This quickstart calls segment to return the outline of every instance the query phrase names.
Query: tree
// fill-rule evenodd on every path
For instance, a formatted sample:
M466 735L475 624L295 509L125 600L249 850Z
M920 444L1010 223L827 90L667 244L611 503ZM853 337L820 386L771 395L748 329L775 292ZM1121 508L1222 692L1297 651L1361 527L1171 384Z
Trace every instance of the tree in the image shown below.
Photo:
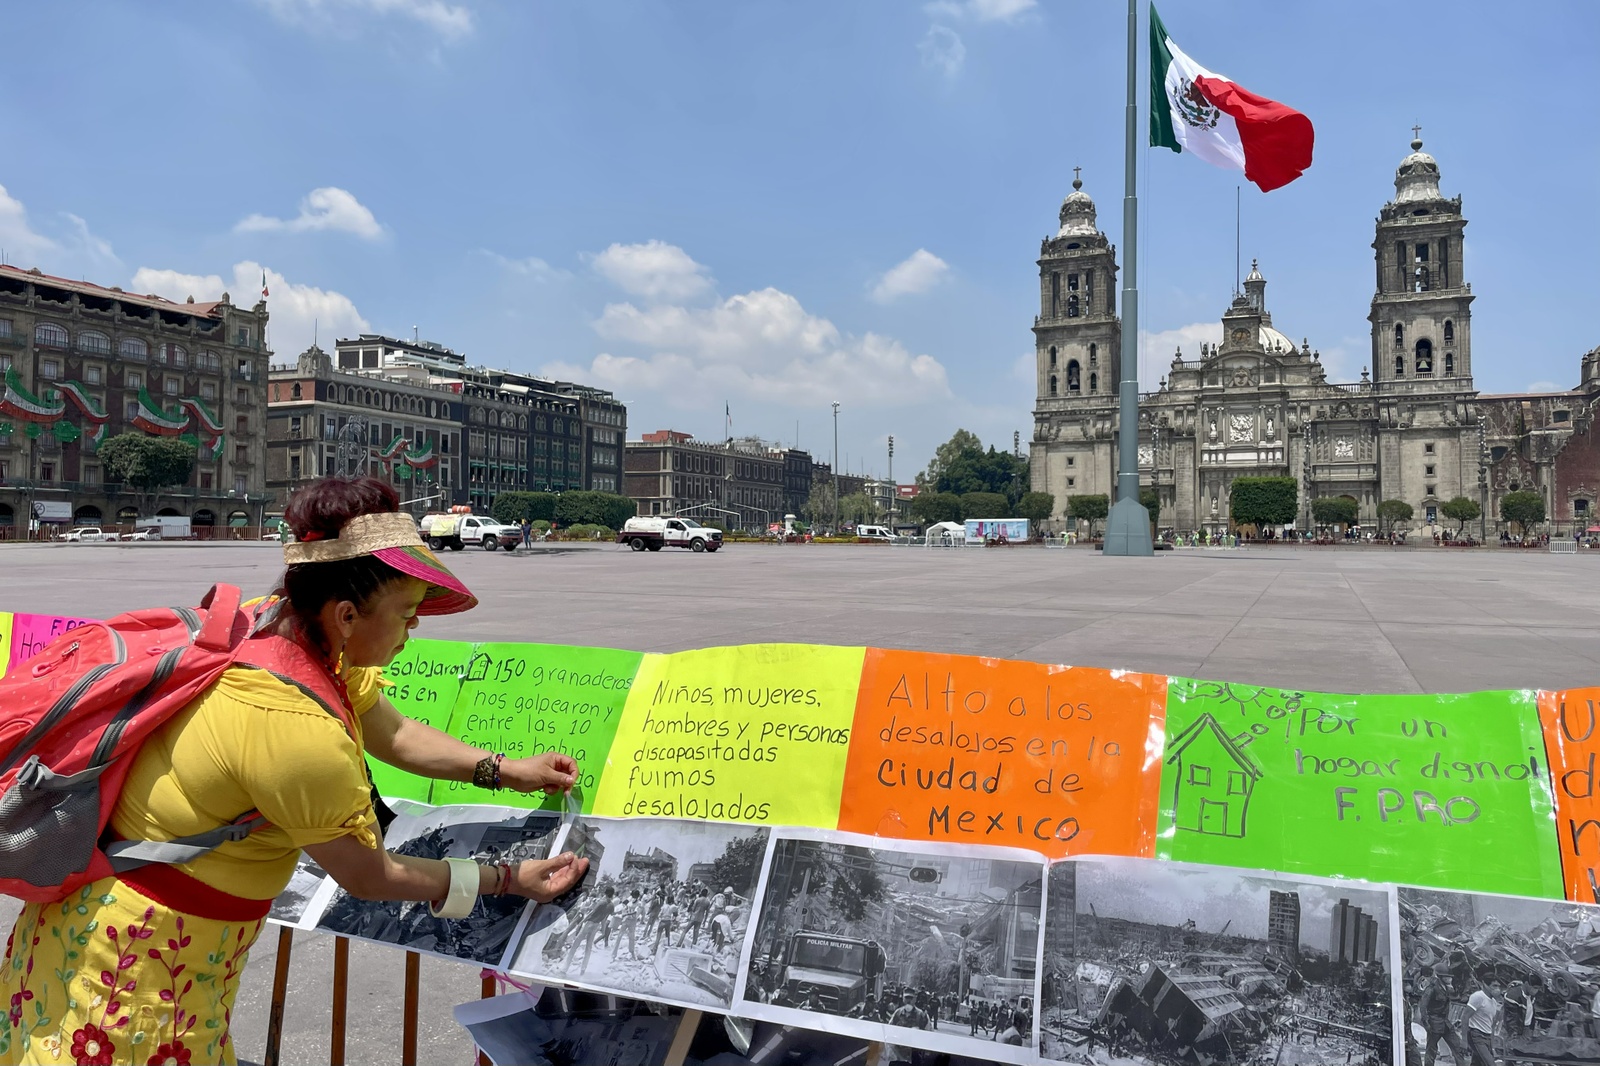
M872 499L863 493L853 493L841 497L839 501L839 512L841 523L857 523L870 522L876 517L877 509Z
M1095 522L1105 519L1109 511L1109 497L1105 494L1090 494L1068 496L1068 513L1073 519L1087 521L1089 526L1089 536L1093 538Z
M964 429L958 429L950 440L936 448L935 455L924 471L916 476L916 483L925 490L936 488L938 480L956 458L967 453L981 453L982 447L981 442L976 435Z
M162 488L186 484L192 474L198 453L196 446L172 437L151 436L132 431L122 433L101 443L96 450L107 480L124 483L138 491L142 509L148 511Z
M991 492L977 491L961 495L961 504L964 515L971 518L988 519L1009 517L1011 510L1010 503L1003 494Z
M1413 506L1403 500L1389 499L1380 502L1377 507L1377 515L1386 530L1392 531L1396 522L1407 522L1411 520L1414 514Z
M1531 525L1537 525L1545 520L1545 505L1543 497L1539 492L1531 490L1519 490L1502 496L1500 502L1500 514L1503 519L1518 524L1520 536L1526 536Z
M1032 523L1048 521L1054 513L1055 502L1053 494L1036 492L1027 492L1022 495L1013 510L1015 517L1028 519Z
M554 493L510 491L499 493L495 498L490 511L491 516L497 521L508 524L518 524L524 520L550 522L555 516L557 497Z
M912 517L926 526L942 522L957 522L962 520L963 515L961 498L954 494L924 490L911 500L910 509Z
M1463 496L1459 496L1446 501L1440 508L1440 513L1446 518L1458 521L1458 533L1462 532L1466 523L1479 517L1481 513L1480 505L1473 499Z
M1230 514L1235 524L1248 524L1258 527L1289 524L1294 521L1298 505L1298 481L1292 477L1238 477L1233 480L1230 490Z
M1320 498L1313 501L1311 507L1314 519L1319 525L1347 527L1357 522L1359 515L1359 509L1356 501L1347 497L1334 497Z
M813 482L810 493L802 510L809 521L814 524L821 524L831 527L835 519L834 494L832 486L828 481Z
M1160 508L1160 499L1159 492L1153 487L1141 487L1139 495L1140 503L1147 511L1152 529L1152 535L1154 535L1157 527Z
M555 519L563 528L578 525L595 525L614 530L620 529L623 524L636 513L636 504L631 498L611 493L581 490L566 491L560 495L555 506Z

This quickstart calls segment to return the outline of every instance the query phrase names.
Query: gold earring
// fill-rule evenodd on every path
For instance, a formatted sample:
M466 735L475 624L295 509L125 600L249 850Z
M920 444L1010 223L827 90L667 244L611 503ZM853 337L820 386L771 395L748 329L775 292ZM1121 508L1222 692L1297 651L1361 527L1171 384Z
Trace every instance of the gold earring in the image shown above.
M333 670L335 676L342 676L344 669L344 651L342 647L338 654Z

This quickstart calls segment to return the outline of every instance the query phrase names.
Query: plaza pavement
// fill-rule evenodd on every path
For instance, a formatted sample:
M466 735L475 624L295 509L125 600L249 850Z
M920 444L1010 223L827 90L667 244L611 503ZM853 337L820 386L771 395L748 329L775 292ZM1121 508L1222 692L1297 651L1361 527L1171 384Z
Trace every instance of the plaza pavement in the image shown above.
M452 639L537 641L661 651L768 641L869 645L1131 669L1309 689L1354 692L1437 692L1509 687L1555 687L1600 683L1600 552L1555 556L1532 550L1359 547L1180 550L1145 559L1104 558L1085 547L928 550L867 546L730 544L717 554L631 553L613 544L505 555L473 549L445 555L448 563L482 599L480 608L457 618L425 622L419 635ZM144 605L194 603L211 581L231 581L254 593L268 590L282 566L275 544L0 545L0 610L103 616ZM398 1061L402 956L390 949L355 943L352 960L347 1062L358 1064ZM299 932L295 938L283 1063L327 1062L332 938ZM420 1061L470 1062L470 1043L449 1017L451 1005L479 994L476 968L424 959ZM240 1059L257 1062L262 1049L277 936L267 930L246 973L233 1017ZM0 927L8 927L16 907L0 898Z

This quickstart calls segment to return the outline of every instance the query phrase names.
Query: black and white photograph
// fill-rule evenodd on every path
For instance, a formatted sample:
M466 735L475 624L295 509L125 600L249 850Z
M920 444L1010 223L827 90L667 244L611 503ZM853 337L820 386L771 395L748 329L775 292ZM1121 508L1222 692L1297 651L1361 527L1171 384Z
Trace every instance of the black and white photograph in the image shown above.
M1600 1062L1600 907L1560 901L1400 887L1398 898L1408 1061L1456 1064L1495 1062L1511 1064Z
M529 901L519 896L480 896L470 916L456 920L433 918L427 902L377 901L357 899L328 877L318 891L307 918L321 931L372 940L451 958L470 959L491 966L499 965L513 932ZM396 854L434 859L469 858L486 864L548 858L561 826L559 814L516 808L470 805L434 807L408 803L399 809L385 836L385 846Z
M921 1061L927 1050L1004 1061L1035 1061L1034 1014L1037 999L1044 862L1028 853L1006 849L911 844L827 831L777 829L736 1014L884 1041L886 1064Z
M287 886L274 901L267 917L270 922L298 928L306 927L309 908L318 890L327 876L320 866L303 851Z
M588 858L591 865L581 885L558 901L532 909L518 931L504 968L530 978L648 998L654 1001L724 1011L729 1009L752 910L753 898L767 851L768 828L741 824L660 819L579 817L572 822L562 847Z
M1395 1062L1392 890L1365 884L1133 858L1065 860L1050 869L1041 994L1041 1054L1045 1060L1074 1063L1174 1066L1198 1063L1309 1066L1332 1063L1378 1066Z

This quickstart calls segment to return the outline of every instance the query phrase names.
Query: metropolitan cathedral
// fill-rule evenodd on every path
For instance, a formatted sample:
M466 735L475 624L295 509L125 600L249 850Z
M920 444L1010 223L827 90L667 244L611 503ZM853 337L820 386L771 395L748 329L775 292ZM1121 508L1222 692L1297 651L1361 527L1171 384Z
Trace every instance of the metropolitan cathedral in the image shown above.
M1600 451L1592 434L1592 411L1600 394L1600 348L1583 357L1581 386L1559 393L1487 397L1473 388L1472 291L1462 272L1464 219L1461 198L1442 195L1438 163L1415 139L1395 174L1395 195L1379 212L1374 240L1376 287L1371 303L1371 370L1354 383L1330 383L1317 351L1275 327L1266 296L1267 283L1256 263L1222 317L1222 341L1189 355L1178 350L1156 389L1140 395L1138 456L1141 485L1160 496L1159 529L1220 532L1228 528L1230 486L1238 476L1290 476L1300 482L1298 528L1311 528L1310 500L1343 495L1357 502L1362 524L1376 526L1378 502L1398 498L1414 507L1413 527L1426 529L1444 502L1461 495L1481 503L1492 525L1500 495L1521 488L1545 492L1548 514L1557 525L1591 522L1600 480ZM1055 495L1058 528L1062 528L1070 495L1115 494L1121 325L1116 306L1117 251L1097 228L1095 204L1076 179L1059 212L1060 230L1041 243L1040 312L1035 321L1037 383L1031 469L1033 489Z

